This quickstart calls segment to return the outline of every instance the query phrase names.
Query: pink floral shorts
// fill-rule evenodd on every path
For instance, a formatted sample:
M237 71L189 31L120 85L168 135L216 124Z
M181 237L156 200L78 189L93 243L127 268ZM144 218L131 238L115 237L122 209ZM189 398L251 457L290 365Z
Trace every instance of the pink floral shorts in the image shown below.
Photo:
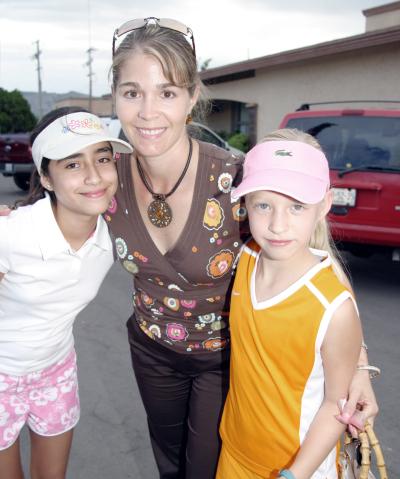
M32 431L43 436L53 436L61 434L71 429L77 424L80 414L76 360L76 355L73 349L66 357L57 363L45 369L22 376L16 376L0 374L0 450L7 449L16 441L23 426L27 424Z

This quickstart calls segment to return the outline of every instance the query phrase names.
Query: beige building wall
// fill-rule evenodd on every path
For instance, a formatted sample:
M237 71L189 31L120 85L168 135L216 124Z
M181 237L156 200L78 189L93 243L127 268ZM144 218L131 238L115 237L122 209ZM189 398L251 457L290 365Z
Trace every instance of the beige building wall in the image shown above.
M366 31L368 32L374 30L388 28L400 25L400 10L396 10L398 11L385 12L381 14L372 16L366 18Z
M99 116L106 117L112 116L112 103L111 98L92 98L92 105L91 112ZM56 102L54 108L64 107L69 106L76 106L84 108L89 110L89 102L88 98L66 98Z
M366 18L366 32L398 26L400 25L400 1L396 1L379 6L367 9L362 12Z
M246 103L254 103L258 104L257 125L257 139L261 138L264 134L278 127L280 122L285 114L293 111L303 103L311 102L345 100L400 100L400 83L399 79L400 65L400 49L398 45L386 46L307 61L271 68L257 70L254 78L216 84L208 87L212 98L240 101ZM342 108L343 104L337 104L338 108ZM376 108L378 104L372 104Z
M222 111L214 112L212 114L212 122L209 123L213 130L217 132L223 132L221 131L229 132L231 120L231 107L229 103L224 103Z

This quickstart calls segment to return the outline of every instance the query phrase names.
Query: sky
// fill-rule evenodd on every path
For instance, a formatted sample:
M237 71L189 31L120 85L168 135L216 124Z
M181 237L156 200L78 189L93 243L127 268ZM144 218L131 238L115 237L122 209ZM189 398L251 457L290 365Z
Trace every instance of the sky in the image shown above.
M93 47L92 80L93 95L99 96L110 92L108 73L111 62L111 43L114 30L127 20L152 16L177 19L193 29L199 65L211 57L210 68L363 33L365 29L365 18L361 11L390 2L383 0L147 0L140 1L128 0L0 0L0 87L7 90L38 91L37 62L33 58L38 40L40 47L42 91L58 93L77 91L85 94L89 93L88 60L87 50Z

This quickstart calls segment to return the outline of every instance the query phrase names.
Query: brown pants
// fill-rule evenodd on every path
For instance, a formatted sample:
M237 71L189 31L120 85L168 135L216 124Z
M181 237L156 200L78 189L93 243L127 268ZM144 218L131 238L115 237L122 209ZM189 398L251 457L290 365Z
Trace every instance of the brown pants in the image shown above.
M147 337L138 326L135 319L131 317L127 323L134 372L147 415L152 446L161 479L214 479L217 467L220 445L218 430L229 381L229 351L212 352L203 354L182 354L170 350Z

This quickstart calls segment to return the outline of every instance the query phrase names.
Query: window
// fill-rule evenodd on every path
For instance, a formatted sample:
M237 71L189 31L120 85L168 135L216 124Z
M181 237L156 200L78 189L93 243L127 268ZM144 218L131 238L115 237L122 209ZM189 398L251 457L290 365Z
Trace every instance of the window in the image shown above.
M190 136L201 141L211 143L220 147L226 149L226 147L223 141L211 131L205 128L199 124L194 124L192 125L188 125L188 132Z
M396 168L400 169L400 118L396 117L352 116L340 116L324 117L315 117L295 118L288 120L287 128L297 128L313 135L320 143L328 158L331 169L341 169L367 166Z

